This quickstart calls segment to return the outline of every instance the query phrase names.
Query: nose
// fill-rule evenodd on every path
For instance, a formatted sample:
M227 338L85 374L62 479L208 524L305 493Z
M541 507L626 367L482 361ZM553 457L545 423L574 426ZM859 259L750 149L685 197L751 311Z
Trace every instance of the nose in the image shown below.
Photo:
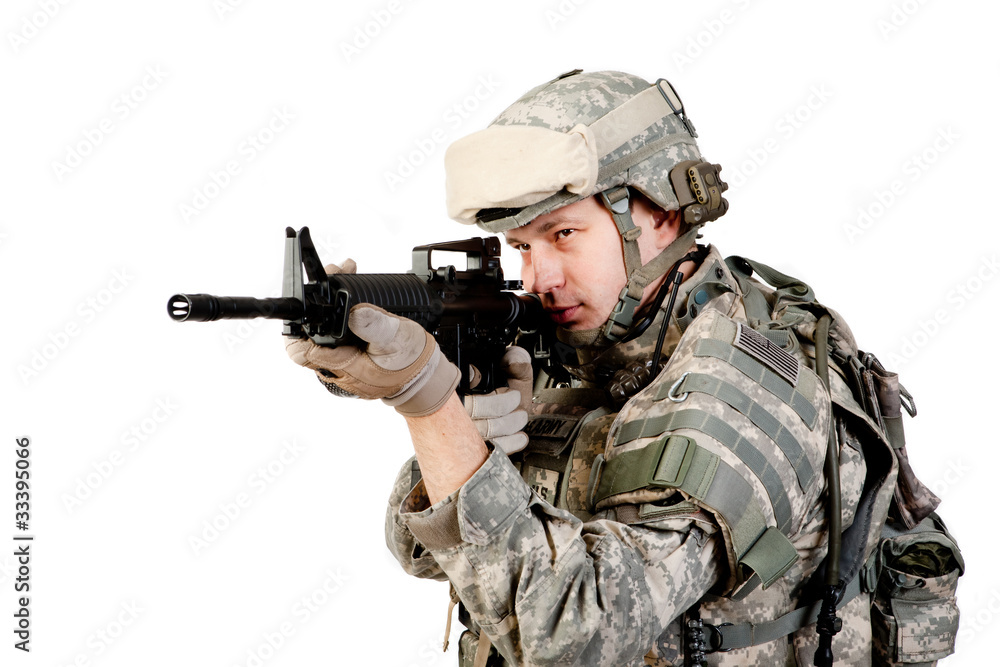
M525 290L531 292L539 294L552 292L562 287L565 282L565 277L560 260L556 252L547 248L543 244L531 248L528 255L524 256L524 264L522 268L522 278Z

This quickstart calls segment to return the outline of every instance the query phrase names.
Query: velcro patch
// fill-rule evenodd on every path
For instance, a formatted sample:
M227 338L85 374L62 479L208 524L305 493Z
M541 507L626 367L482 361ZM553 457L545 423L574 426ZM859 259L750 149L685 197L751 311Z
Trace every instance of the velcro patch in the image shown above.
M800 368L800 363L798 359L743 322L738 325L734 346L753 357L790 383L793 387L797 384Z
M545 501L554 504L556 501L560 476L559 472L529 465L524 472L523 477L528 485Z

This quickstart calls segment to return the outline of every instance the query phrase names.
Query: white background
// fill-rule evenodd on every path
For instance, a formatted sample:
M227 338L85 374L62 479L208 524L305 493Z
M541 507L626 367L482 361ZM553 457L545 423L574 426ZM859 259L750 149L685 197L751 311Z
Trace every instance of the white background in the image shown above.
M442 155L448 142L481 128L525 90L572 68L620 70L673 81L700 133L702 153L723 165L732 209L705 233L726 254L745 254L802 278L851 322L860 344L897 370L917 401L921 415L906 424L916 471L945 499L941 510L963 547L969 570L960 587L963 627L953 664L989 664L1000 624L1000 576L995 561L997 295L996 154L997 7L991 3L884 0L826 4L744 0L689 3L378 1L346 3L187 0L182 2L8 0L1 15L0 267L4 296L0 520L0 663L43 665L454 665L454 648L441 655L447 586L406 578L383 547L383 515L390 482L411 451L401 419L382 405L334 399L284 355L278 322L175 324L165 314L166 299L176 291L271 297L280 287L284 227L310 225L326 262L354 256L363 272L403 272L413 245L475 235L444 216ZM14 650L14 440L27 435L32 449L31 654ZM504 257L509 278L517 276L517 257Z

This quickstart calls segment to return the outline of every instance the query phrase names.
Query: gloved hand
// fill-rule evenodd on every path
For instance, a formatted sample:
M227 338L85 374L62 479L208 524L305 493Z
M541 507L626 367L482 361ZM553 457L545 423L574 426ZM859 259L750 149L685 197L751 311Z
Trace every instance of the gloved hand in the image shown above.
M437 411L451 395L459 381L459 369L446 359L431 334L411 320L393 315L373 305L362 303L352 307L348 321L350 330L368 344L364 349L346 345L333 348L315 344L309 338L286 340L286 352L298 364L316 371L318 377L326 386L334 385L342 392L368 399L379 398L405 416L425 416ZM326 267L327 274L352 273L357 269L355 263L348 259L343 268L332 265Z
M527 409L532 399L533 377L530 354L521 347L510 347L502 359L502 366L508 377L508 385L488 394L478 395L472 394L464 396L464 405L482 437L509 454L522 450L528 444L528 435L522 431L527 422Z

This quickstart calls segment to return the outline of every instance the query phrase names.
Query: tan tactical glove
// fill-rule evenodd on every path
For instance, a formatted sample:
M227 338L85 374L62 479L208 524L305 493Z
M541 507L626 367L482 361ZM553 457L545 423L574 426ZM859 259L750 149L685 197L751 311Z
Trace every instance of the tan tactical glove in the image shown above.
M362 303L352 307L348 321L350 330L368 344L364 349L351 346L328 347L315 344L310 339L291 339L286 342L286 351L295 363L316 371L318 377L329 389L332 384L342 392L367 399L379 398L405 416L426 416L440 409L456 388L459 378L458 368L446 359L431 334L411 320L393 315L378 307ZM348 260L343 269L334 265L326 266L327 273L354 273L354 261Z
M510 347L502 358L502 366L508 377L508 386L487 394L479 395L465 395L464 402L466 409L483 438L509 454L522 450L528 444L528 435L522 431L527 422L527 409L532 399L533 377L530 354L521 347Z

